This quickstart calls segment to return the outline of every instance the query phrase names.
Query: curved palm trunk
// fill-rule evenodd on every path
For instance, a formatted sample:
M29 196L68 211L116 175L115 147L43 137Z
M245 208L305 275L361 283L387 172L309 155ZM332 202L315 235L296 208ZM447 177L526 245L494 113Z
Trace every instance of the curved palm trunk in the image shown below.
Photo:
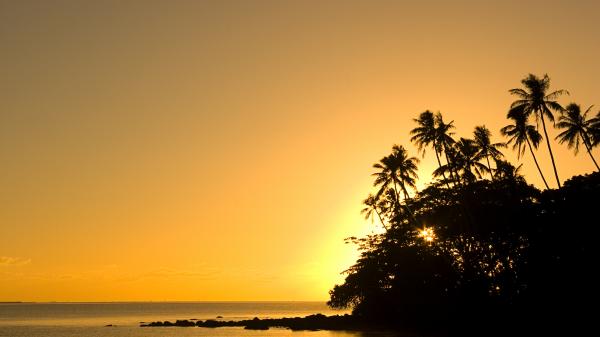
M438 164L439 169L440 168L442 167L441 162L437 148L435 140L434 140L433 144L434 150ZM446 176L445 177L445 172L442 171L442 175L444 179L446 185L449 190L450 188L450 186Z
M598 164L593 156L591 151L591 147L589 144L589 140L586 135L585 137L582 137L587 151L596 167L596 168L600 173L600 168Z
M405 196L405 200L410 200L410 197L406 189L404 184L401 184L401 187Z
M592 154L590 148L589 150L589 147L587 151L595 165L598 172L600 172L600 168L598 164Z
M489 155L486 154L486 158L487 164L489 171L490 176L492 181L494 180L494 176L493 176L491 167L489 159Z
M397 191L396 180L397 179L393 179L394 183L394 190L396 198L396 206L398 211L398 213L401 206L401 204L399 198L399 192ZM405 205L405 207L414 223L416 224L416 221L412 212L408 206L409 205ZM398 183L404 190L404 188L403 184L399 181Z
M475 165L469 159L463 169L463 174L465 177L465 182L467 177L468 177L473 180L467 182L467 183L471 183L475 181L477 181L477 176L474 174L479 172L477 168L475 168L475 173L473 172L474 170L473 169Z
M408 202L410 199L409 195L403 183L400 183L400 185L402 189L405 196L405 206L410 216L416 227L419 227L419 223L418 223L414 214L408 205Z
M373 209L377 215L382 225L387 232L388 228L384 222L376 206L373 206Z
M558 186L558 188L561 188L561 186L557 171L553 154L550 144L545 125L544 116L542 111L541 115L542 123L545 136L550 155L554 171L555 176Z
M449 189L451 188L449 181L446 176L444 171L442 171L442 175L444 179L446 187ZM440 168L442 167L440 159L438 154L436 150L436 156L438 163L438 167Z
M450 163L449 158L447 152L447 148L448 147L444 146L445 150L444 149L444 153L447 163L447 164L450 169L450 174L455 183L455 185L461 185L460 178L458 175L458 173L455 173L454 168Z
M532 147L528 138L526 138L527 143L536 166L545 185L546 189L550 189L548 184L547 183L539 165L537 161L534 153L532 149Z
M396 198L396 203L399 207L399 194L397 190L396 179L392 179L394 183L394 194Z

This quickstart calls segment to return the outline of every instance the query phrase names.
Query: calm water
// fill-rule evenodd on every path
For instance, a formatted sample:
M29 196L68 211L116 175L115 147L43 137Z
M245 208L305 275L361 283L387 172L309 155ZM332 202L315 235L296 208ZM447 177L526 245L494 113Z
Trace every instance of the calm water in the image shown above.
M152 328L140 328L139 323L159 320L196 319L216 319L219 315L225 320L234 320L247 319L255 317L266 318L305 316L313 313L338 314L345 312L333 311L321 302L215 302L182 302L180 303L40 303L0 304L0 337L150 337L154 336L169 337L189 336L210 337L238 336L243 337L365 337L361 333L324 331L308 332L294 332L284 329L272 329L265 331L253 331L240 328L219 328L215 329L170 327ZM113 327L105 327L109 324L117 325Z

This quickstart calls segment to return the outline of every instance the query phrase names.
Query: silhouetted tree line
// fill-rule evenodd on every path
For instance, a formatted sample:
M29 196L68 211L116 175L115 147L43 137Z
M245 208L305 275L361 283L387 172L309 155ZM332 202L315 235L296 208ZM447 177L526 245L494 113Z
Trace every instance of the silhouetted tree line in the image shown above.
M411 140L423 155L429 149L435 155L438 167L433 173L433 181L424 189L416 191L418 159L410 156L404 146L394 145L391 153L374 165L376 192L365 199L363 212L366 218L377 219L386 228L386 233L347 239L358 245L361 256L347 271L345 281L331 290L329 305L335 308L352 308L354 318L432 335L539 335L565 328L572 332L593 324L592 311L586 304L596 305L598 287L595 267L598 262L595 246L598 221L595 208L600 206L600 173L574 177L561 184L546 129L548 121L562 130L557 139L577 152L582 144L596 167L600 171L591 150L600 144L600 112L593 118L588 117L592 107L582 113L579 105L572 103L564 107L556 99L569 93L563 89L548 93L550 79L546 74L541 78L531 74L521 81L524 87L508 90L516 99L508 110L509 125L500 130L507 142L492 142L491 133L485 126L476 126L472 138L454 138L454 122L445 122L442 114L425 111L414 120L416 126L411 132ZM505 160L501 150L508 146L517 151L519 158L529 152L545 185L543 191L527 183L517 167ZM551 190L535 157L535 151L544 138L551 158L557 188Z
M260 319L256 317L252 319L235 321L215 320L210 319L206 320L178 320L174 322L168 321L156 321L148 323L141 323L140 327L197 327L208 328L231 327L243 327L248 330L267 330L272 327L277 328L286 328L294 331L307 330L352 330L357 331L372 330L374 326L355 319L348 314L342 315L326 316L322 314L314 314L304 317L278 318L266 318Z

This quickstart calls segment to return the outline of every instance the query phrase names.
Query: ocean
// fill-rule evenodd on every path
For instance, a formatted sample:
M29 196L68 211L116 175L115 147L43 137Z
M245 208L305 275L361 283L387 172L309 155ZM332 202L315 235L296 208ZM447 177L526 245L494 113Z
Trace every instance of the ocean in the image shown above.
M363 337L366 333L331 331L292 331L285 329L271 329L264 331L245 330L240 327L207 328L189 327L139 327L140 322L145 322L184 319L201 319L238 320L255 318L300 317L316 313L328 315L347 313L343 311L333 311L322 302L133 302L131 303L0 303L0 337L176 337L183 336L211 337Z

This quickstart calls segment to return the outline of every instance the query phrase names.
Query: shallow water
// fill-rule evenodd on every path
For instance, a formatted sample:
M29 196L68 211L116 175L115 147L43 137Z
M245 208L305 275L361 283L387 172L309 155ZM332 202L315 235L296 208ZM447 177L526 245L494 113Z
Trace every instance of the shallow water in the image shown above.
M365 336L365 333L322 331L307 331L295 332L285 329L272 329L265 331L256 331L235 327L214 328L178 327L139 327L140 322L147 322L160 320L195 319L216 319L218 315L224 320L232 320L249 319L254 317L267 318L306 316L310 314L321 313L328 315L346 313L331 310L323 302L187 302L167 303L34 303L0 304L0 337L151 337L155 336L168 337L190 336L203 337L223 337L227 336L254 337L354 337Z

